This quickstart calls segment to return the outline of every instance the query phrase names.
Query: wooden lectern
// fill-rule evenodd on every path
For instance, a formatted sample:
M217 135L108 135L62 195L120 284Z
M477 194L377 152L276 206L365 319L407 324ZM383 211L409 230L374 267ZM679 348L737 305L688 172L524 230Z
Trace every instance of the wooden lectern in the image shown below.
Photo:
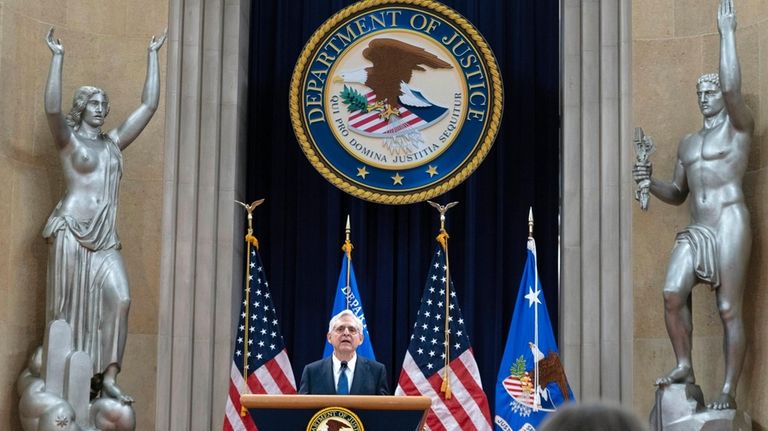
M324 410L333 414L337 408L350 411L362 424L365 431L422 431L432 401L426 396L380 396L332 395L263 395L249 394L241 396L241 404L248 409L259 431L302 431L312 429L311 422L317 422L323 419L317 415ZM328 425L327 429L334 429Z

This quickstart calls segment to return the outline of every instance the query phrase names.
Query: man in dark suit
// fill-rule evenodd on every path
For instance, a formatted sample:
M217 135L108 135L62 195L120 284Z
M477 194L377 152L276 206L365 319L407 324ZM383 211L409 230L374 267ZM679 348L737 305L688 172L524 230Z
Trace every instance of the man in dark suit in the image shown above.
M343 310L330 320L327 338L334 350L330 357L316 361L306 366L303 371L299 390L299 394L318 394L333 395L338 394L367 395L389 395L386 377L386 371L383 364L357 355L355 350L363 341L362 323L351 310Z

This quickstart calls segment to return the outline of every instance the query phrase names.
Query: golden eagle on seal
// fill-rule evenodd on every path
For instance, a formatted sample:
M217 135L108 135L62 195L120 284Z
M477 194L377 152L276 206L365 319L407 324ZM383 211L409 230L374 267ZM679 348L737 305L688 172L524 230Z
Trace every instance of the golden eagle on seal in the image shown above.
M347 72L341 72L337 78L343 82L360 83L370 88L374 93L381 104L395 115L398 108L402 105L421 107L433 105L419 91L415 92L408 86L414 71L427 71L423 66L435 69L452 69L451 65L423 48L390 38L378 38L371 41L363 51L362 56L371 62L372 66Z
M340 431L343 429L349 429L349 427L343 422L333 419L329 419L326 423L326 424L328 431Z

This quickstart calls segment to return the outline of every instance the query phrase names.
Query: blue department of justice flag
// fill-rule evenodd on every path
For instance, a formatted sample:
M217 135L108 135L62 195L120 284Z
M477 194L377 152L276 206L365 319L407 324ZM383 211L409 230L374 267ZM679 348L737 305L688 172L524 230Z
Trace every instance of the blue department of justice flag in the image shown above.
M337 285L333 307L330 317L332 317L345 309L349 309L363 322L363 343L357 349L357 354L367 358L375 360L375 356L369 334L361 297L360 296L351 259L347 253L344 253L342 260L342 266ZM329 357L333 351L332 345L326 340L323 357Z
M496 393L495 430L510 431L534 431L547 415L563 403L573 399L573 394L568 384L558 351L537 271L535 241L529 237L527 257L503 356L497 378Z

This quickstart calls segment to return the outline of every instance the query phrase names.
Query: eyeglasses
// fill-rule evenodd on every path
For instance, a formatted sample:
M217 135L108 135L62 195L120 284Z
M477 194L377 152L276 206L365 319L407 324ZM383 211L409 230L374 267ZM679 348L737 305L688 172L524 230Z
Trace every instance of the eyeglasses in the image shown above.
M338 334L343 334L346 329L350 334L355 335L360 331L354 326L350 326L340 325L341 326L337 326L334 328L334 332Z

